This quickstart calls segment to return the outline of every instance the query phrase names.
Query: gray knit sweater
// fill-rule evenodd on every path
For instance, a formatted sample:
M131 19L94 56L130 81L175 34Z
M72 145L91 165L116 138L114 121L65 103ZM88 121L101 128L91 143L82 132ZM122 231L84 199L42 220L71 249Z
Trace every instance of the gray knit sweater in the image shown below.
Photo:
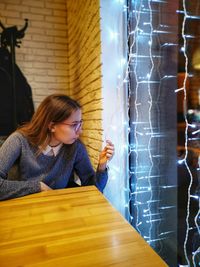
M78 140L71 145L63 145L57 156L48 156L41 153L38 157L36 154L37 149L29 144L24 136L18 132L15 132L7 138L0 149L0 200L3 200L18 197L33 193L40 192L40 181L42 181L53 189L57 189L66 188L74 172L78 175L81 181L81 185L96 185L99 190L102 192L108 180L107 171L95 173L91 165L85 146ZM8 172L17 159L19 161L20 181L7 180Z

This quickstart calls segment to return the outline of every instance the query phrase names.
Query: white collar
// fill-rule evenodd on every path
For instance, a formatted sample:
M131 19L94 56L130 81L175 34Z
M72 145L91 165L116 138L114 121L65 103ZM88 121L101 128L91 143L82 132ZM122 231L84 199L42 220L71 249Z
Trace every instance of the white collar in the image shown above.
M57 146L53 147L52 147L48 145L47 146L42 152L44 155L51 155L52 157L52 155L56 156L59 152L63 144L62 143Z

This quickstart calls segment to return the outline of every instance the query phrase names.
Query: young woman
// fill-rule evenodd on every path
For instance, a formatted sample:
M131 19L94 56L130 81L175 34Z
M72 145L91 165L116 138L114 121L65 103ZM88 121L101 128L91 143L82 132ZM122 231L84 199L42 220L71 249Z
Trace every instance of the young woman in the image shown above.
M96 173L94 171L92 167L85 147L79 139L82 129L82 117L80 105L74 100L65 95L58 94L54 94L45 98L36 111L31 121L17 130L7 138L0 149L0 200L8 199L48 190L65 188L69 186L75 173L80 177L81 185L96 185L98 189L102 192L106 184L108 178L107 174L106 165L107 161L111 159L114 153L114 146L109 140L106 146L100 154L99 158L99 162ZM8 172L17 159L20 172L20 180L16 181L7 179Z

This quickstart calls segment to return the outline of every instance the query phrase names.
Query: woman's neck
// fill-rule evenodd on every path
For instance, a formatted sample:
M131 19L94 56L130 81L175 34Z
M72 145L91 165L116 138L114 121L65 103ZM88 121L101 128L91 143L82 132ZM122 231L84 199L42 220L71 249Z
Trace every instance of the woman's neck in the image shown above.
M62 143L60 142L57 144L49 144L50 147L56 147L60 145Z

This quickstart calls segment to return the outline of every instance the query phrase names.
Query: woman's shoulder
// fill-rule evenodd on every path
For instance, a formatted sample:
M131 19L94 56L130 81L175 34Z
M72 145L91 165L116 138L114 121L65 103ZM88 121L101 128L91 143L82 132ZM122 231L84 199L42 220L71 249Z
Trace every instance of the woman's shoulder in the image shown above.
M23 145L27 142L26 141L25 137L20 133L16 131L14 132L8 136L4 142L3 143L1 147L1 150L6 149L4 150L8 150L12 149L10 150L16 149L20 147L25 146Z
M12 143L19 142L23 143L28 141L27 140L20 132L16 131L14 132L10 135L8 137L6 140L6 142L10 142Z
M11 134L8 138L11 139L16 139L25 140L26 139L23 135L23 134L19 132L17 130Z
M85 146L83 142L81 140L77 139L74 143L69 145L65 145L63 146L65 151L67 151L67 153L70 153L70 151L74 153L78 153L76 152L80 153L81 151L85 151Z
M79 139L77 139L75 143L75 144L78 150L79 149L85 149L85 146L83 142Z

